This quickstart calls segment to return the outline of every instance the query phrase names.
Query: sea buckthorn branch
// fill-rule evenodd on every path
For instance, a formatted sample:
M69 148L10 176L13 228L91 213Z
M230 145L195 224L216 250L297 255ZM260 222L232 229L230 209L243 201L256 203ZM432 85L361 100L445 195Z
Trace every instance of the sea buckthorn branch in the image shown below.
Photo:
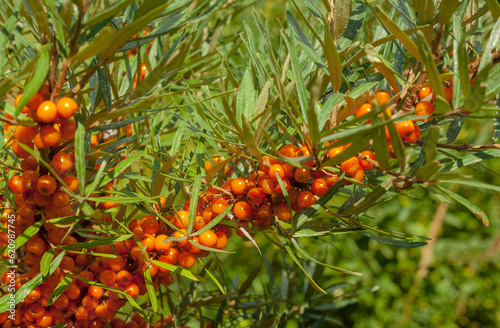
M391 175L400 180L409 182L410 183L424 183L427 181L421 181L409 176L405 175L403 175L394 171L382 169L379 164L378 161L372 159L359 153L357 156L358 158L367 162L373 166L375 168L381 171L384 175L388 174Z

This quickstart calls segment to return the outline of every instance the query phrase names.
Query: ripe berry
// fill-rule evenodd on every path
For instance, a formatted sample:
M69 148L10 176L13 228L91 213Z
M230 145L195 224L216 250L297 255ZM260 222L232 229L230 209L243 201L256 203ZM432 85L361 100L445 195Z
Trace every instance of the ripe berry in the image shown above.
M296 154L299 149L296 145L290 144L286 144L288 145L283 145L278 151L282 156L289 157L294 157L298 156Z
M413 134L414 130L414 124L411 120L407 120L403 122L396 122L395 125L396 129L398 133L402 138L406 138Z
M244 178L240 177L231 181L231 191L237 195L241 195L245 193L247 188L248 184Z
M75 136L76 128L77 126L76 121L72 120L66 120L60 124L60 133L63 139L68 140L73 140Z
M217 242L217 234L211 230L208 230L199 235L199 243L204 246L209 247L213 247Z
M314 194L321 197L322 196L328 191L329 187L324 179L319 178L314 180L311 185L311 189Z
M29 126L18 125L15 127L14 134L14 138L19 142L20 142L24 144L31 144L35 135L35 130L34 128Z
M242 220L247 221L251 215L252 213L252 209L250 205L246 202L242 201L240 201L235 204L233 208L234 214L239 220Z
M249 190L247 194L247 199L249 204L252 205L257 206L261 204L265 201L266 197L266 195L262 189L262 188L257 187Z
M58 113L57 108L55 103L51 101L43 101L38 107L36 111L36 116L42 121L47 123L51 122L57 117Z
M67 97L62 97L56 102L57 112L60 116L61 116L65 118L69 118L75 115L78 110L78 105L74 99Z
M355 174L359 167L359 161L357 157L352 157L347 160L341 163L341 170L351 175Z
M430 115L434 112L435 108L433 104L431 102L425 101L421 101L415 106L416 114L417 115Z
M372 105L368 103L366 103L364 104L356 110L355 115L357 118L365 115L371 112L372 108ZM370 120L366 122L369 123L370 123L371 120Z
M373 166L367 161L360 159L359 162L360 166L365 170L369 170L373 169ZM376 160L375 155L373 152L369 151L364 151L360 154L368 158L375 161Z
M220 198L213 202L212 207L212 211L217 215L218 215L224 211L229 205L227 201L223 198Z
M50 125L46 125L41 128L40 132L40 136L43 142L46 146L52 146L57 145L61 142L61 137L60 132Z
M27 191L23 184L23 180L21 175L14 175L9 179L7 184L10 191L14 194L21 194Z
M302 146L297 152L297 157L307 157L312 156L311 152L309 150L306 146ZM310 160L302 163L303 165L308 166L314 166L314 159L312 159Z
M64 152L57 152L52 159L51 164L52 168L58 172L64 173L72 168L74 163L72 158L68 153Z
M311 173L312 172L308 169L301 168L297 168L294 173L294 178L297 182L302 183L306 182L310 177Z
M417 125L413 123L414 125L414 131L412 134L405 138L402 138L406 141L410 143L414 143L418 141L420 138L421 134L421 130Z
M217 241L215 245L213 247L217 249L222 249L226 247L227 243L227 236L224 232L220 231L217 231L216 233L217 237Z
M277 176L278 176L282 179L284 179L286 174L285 168L280 164L273 164L269 169L269 177L274 180L276 181L278 180Z
M287 204L283 202L281 202L277 204L276 208L277 214L276 214L278 219L282 221L286 221L290 219L291 217L291 213L289 208Z
M312 192L308 191L303 191L298 195L297 200L297 205L301 208L308 208L312 206L315 202L314 194Z
M161 253L165 253L166 252L170 249L171 245L171 242L167 241L168 242L164 242L167 237L167 235L162 234L155 237L154 246L155 250Z
M375 96L374 96L380 106L386 103L390 100L391 97L389 92L385 90L378 90L375 92Z
M194 266L196 258L195 255L188 251L184 251L179 254L179 258L178 261L180 266L187 268Z
M37 182L37 189L39 193L43 195L48 196L54 193L57 187L57 183L55 178L51 176L47 175L40 176Z
M418 96L420 100L427 97L433 93L431 92L433 92L431 87L422 87L418 92Z

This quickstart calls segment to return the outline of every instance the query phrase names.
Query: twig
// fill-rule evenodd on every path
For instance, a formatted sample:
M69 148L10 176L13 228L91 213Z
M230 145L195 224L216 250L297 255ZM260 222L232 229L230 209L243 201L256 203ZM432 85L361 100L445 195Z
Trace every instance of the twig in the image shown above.
M75 86L72 90L71 93L71 97L74 97L82 88L85 84L103 63L102 60L99 60L94 66L90 68L90 69L80 81Z
M410 183L421 183L425 184L427 182L425 181L421 181L409 176L403 175L394 171L382 169L379 164L377 160L373 160L361 154L358 154L357 156L359 160L360 159L364 160L370 164L377 169L381 171L384 175L388 174L393 176L402 181L404 181Z

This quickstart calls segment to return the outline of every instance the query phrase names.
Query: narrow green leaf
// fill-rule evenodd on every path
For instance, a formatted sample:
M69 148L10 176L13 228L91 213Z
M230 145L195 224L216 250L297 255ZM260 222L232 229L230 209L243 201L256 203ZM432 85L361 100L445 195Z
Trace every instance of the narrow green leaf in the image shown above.
M306 258L320 265L335 271L338 272L350 275L357 276L363 276L363 274L361 273L351 271L340 268L321 262L317 260L305 251L302 247L297 241L297 240L293 238L291 240L296 249L298 250L300 254Z
M290 246L285 244L285 248L287 252L295 263L301 270L306 276L310 283L317 291L323 294L327 294L310 276L299 261L298 259L293 252Z
M48 302L48 306L52 305L67 288L71 283L73 279L74 274L70 272L66 272L65 276L59 283L56 287L49 299Z
M101 11L100 11L95 15L86 20L83 24L83 26L90 26L94 24L102 22L110 18L114 17L114 16L122 11L132 3L136 1L134 0L125 0L121 1L118 1L114 3L105 9Z
M328 69L330 74L330 78L332 85L334 94L340 89L342 81L342 63L336 46L332 37L330 33L330 28L328 22L325 17L321 17L323 18L324 32L324 45L325 43L324 52L327 59Z
M38 0L25 0L29 5L34 16L38 26L38 30L42 39L42 41L46 42L50 35L49 29L49 25L48 16L43 7L42 1Z
M465 39L461 25L460 19L457 15L453 15L453 30L454 34L453 51L453 61L455 70L454 75L454 98L458 99L461 91L466 99L470 93L469 73L468 64L468 58ZM456 101L455 106L457 105L458 101Z
M365 45L365 50L366 56L368 60L373 66L377 68L380 73L385 77L390 85L394 91L394 93L398 93L400 90L399 86L396 81L396 79L393 73L387 67L382 61L379 57L378 53L374 47L370 44Z
M1 28L0 39L0 49L2 49L2 54L0 57L0 67L4 67L4 60L8 58L5 54L5 50L7 49L7 43L16 23L18 19L18 17L17 13L12 16L5 22Z
M401 30L397 23L390 19L390 18L378 4L375 8L375 13L386 26L396 39L401 42L406 49L419 61L422 61L421 55L417 46L408 36L405 32Z
M392 184L393 177L390 177L375 187L372 191L348 208L338 214L342 214L342 216L351 216L356 215L365 211L372 207L387 191L391 188Z
M242 79L240 83L240 88L237 95L236 106L236 118L241 126L242 124L242 117L244 116L251 121L253 120L253 115L255 108L255 93L253 85L252 78L248 69L247 69L244 74Z
M464 185L464 186L468 186L479 189L486 189L498 192L500 192L500 186L490 184L478 181L464 180L440 180L437 182L442 183L448 183Z
M488 7L493 17L494 21L498 21L498 19L500 16L500 4L498 1L492 0L485 0L486 4Z
M93 40L85 46L80 49L72 58L73 61L78 62L82 62L89 58L93 57L104 52L108 48L110 44L112 44L116 37L116 30L109 26L105 26Z
M144 277L146 286L149 296L151 304L151 307L154 313L157 311L158 301L156 295L155 288L154 288L150 272L150 266L148 266L145 271L144 273Z
M203 282L207 280L203 277L195 274L190 271L174 265L162 262L155 260L150 261L160 267L167 269L180 275L192 280L197 281Z
M379 242L386 245L398 247L411 248L421 247L427 245L427 242L421 242L404 240L394 239L387 238L374 235L360 230L359 232L366 236Z
M38 232L41 227L43 223L42 219L41 221L38 221L33 225L29 227L19 236L15 239L16 250L20 248L23 245L33 236Z
M258 265L254 268L247 278L243 283L238 290L238 294L241 295L243 295L251 286L256 277L259 275L263 262L263 260L261 260Z
M100 245L113 244L117 242L123 241L132 237L132 234L125 234L123 235L118 235L114 237L111 237L101 238L72 245L67 245L61 246L60 245L61 249L68 250L76 250L98 246Z
M485 226L489 226L489 219L486 213L477 206L465 198L447 189L438 187L438 191L439 190L446 194L453 199L464 206L473 213L476 217L482 221Z
M440 4L439 5L439 12L437 16L437 20L439 24L444 25L448 23L456 9L459 3L459 0L442 0Z
M44 277L47 277L49 271L50 263L51 263L53 258L54 258L54 249L51 249L44 253L40 262L40 271Z
M23 93L23 96L20 101L16 109L14 117L18 116L23 108L28 102L38 91L42 85L46 78L49 68L50 55L49 53L50 45L44 45L40 50L35 69L34 73L27 85Z
M335 5L333 11L333 38L336 42L345 32L350 20L351 13L352 7L352 0L336 0Z

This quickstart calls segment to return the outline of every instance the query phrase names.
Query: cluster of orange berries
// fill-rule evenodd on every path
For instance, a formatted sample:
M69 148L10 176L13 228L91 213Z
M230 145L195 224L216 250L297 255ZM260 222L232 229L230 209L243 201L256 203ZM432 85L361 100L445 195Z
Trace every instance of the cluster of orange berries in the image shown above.
M35 122L34 126L17 125L13 126L5 122L4 127L5 134L4 143L11 147L14 154L20 158L25 158L29 156L29 153L18 144L22 144L32 149L35 147L39 149L60 147L64 141L70 141L74 139L76 128L76 122L71 118L76 114L78 107L76 101L68 97L61 97L55 102L45 99L42 92L37 92L28 102L21 112L25 114ZM16 97L15 104L17 107L23 95L23 93ZM7 118L12 119L12 115L6 114Z

